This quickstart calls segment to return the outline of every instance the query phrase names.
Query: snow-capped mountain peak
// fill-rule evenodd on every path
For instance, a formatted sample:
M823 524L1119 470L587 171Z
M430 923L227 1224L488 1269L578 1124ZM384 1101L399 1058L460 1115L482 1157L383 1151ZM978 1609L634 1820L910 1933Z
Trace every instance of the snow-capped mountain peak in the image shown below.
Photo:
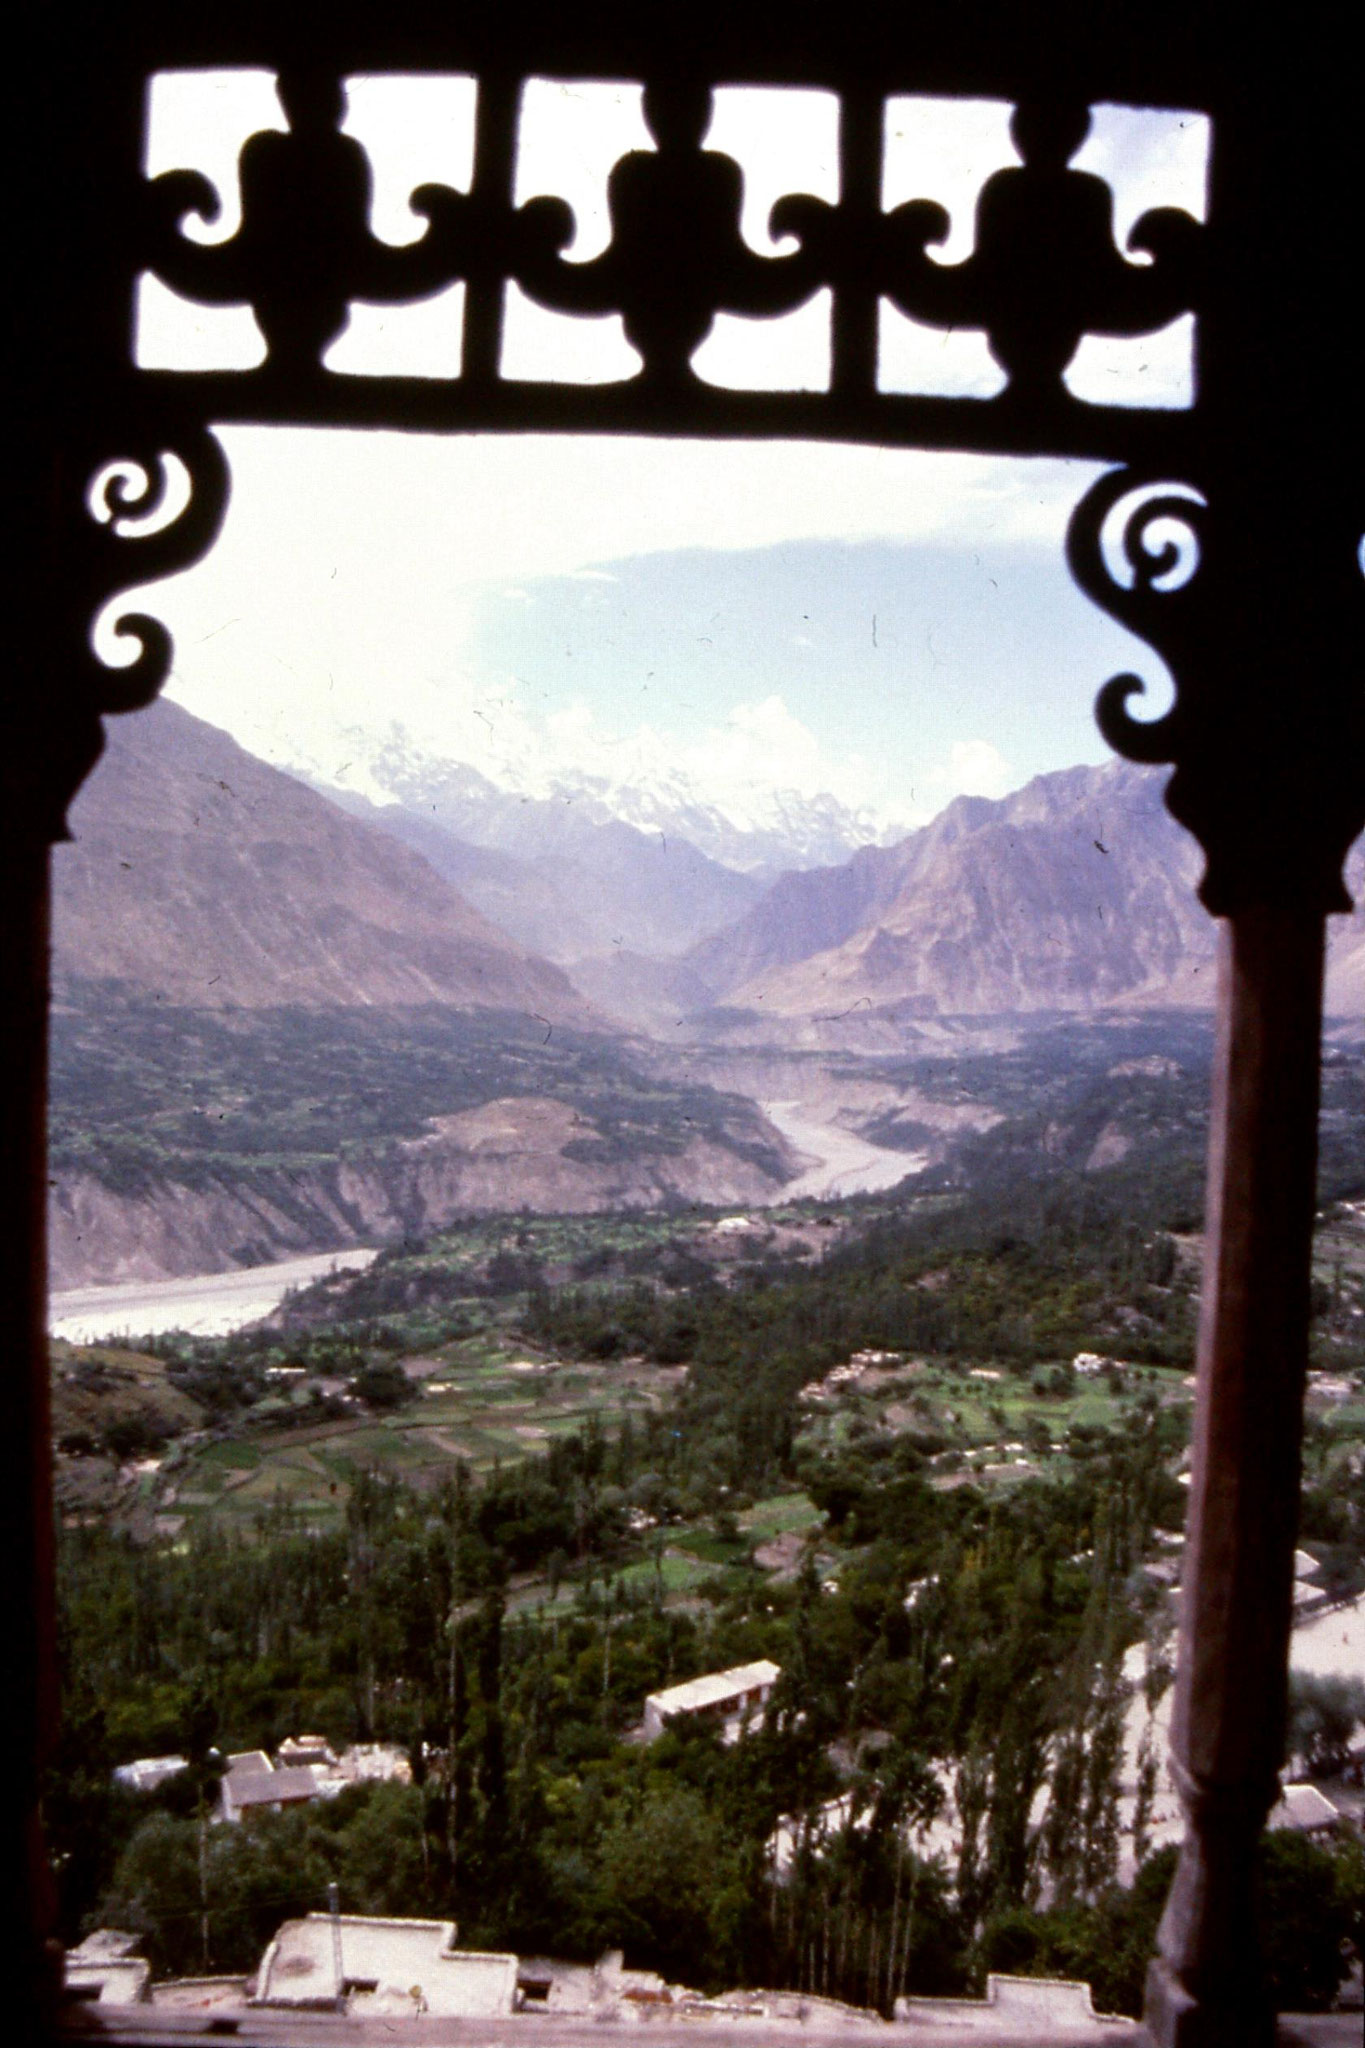
M759 783L717 799L685 768L644 769L627 779L557 766L549 770L532 760L502 767L496 777L424 747L396 722L380 733L344 728L325 756L290 763L311 781L359 795L378 805L397 803L426 813L453 833L472 842L515 850L508 837L512 817L529 805L562 807L584 825L622 824L688 842L711 859L739 872L759 874L838 863L862 845L894 843L909 827L846 804L827 791L814 794Z

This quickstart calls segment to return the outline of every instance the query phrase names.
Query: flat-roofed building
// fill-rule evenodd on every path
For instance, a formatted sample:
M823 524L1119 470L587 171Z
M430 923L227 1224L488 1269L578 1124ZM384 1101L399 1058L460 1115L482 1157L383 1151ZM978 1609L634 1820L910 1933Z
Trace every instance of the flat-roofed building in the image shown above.
M512 2014L516 2010L518 1965L515 1955L455 1949L455 1923L430 1920L313 1913L282 1924L261 1961L254 2004L261 2006L345 2010L355 2016L382 2015L489 2018Z
M115 1768L112 1774L115 1782L128 1789L139 1792L151 1791L189 1767L187 1758L179 1755L163 1756L137 1759Z
M727 1742L760 1725L774 1686L781 1673L780 1665L765 1659L717 1673L705 1674L646 1697L643 1730L647 1740L658 1738L670 1723L680 1718L702 1720L719 1725Z
M1318 1787L1308 1781L1283 1784L1280 1798L1268 1817L1266 1824L1267 1830L1288 1830L1311 1835L1323 1835L1337 1832L1341 1828L1342 1814Z
M146 1998L150 1967L147 1960L133 1953L140 1939L138 1935L107 1928L94 1930L76 1947L66 1952L64 1978L67 1995L82 2004L121 2005L142 2003Z
M324 1737L317 1735L301 1734L285 1738L276 1751L275 1760L278 1767L334 1766L337 1760L334 1752Z

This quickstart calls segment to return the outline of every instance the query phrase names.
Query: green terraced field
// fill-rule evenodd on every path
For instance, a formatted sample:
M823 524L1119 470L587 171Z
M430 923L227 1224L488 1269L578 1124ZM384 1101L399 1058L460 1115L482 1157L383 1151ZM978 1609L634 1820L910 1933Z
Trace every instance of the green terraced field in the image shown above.
M803 1492L771 1497L738 1516L740 1525L752 1539L760 1542L782 1534L818 1527L823 1519L819 1511Z
M177 1474L177 1511L247 1527L264 1505L282 1503L308 1515L332 1516L343 1510L354 1476L363 1469L386 1473L422 1489L435 1488L462 1461L477 1473L536 1454L552 1439L577 1431L594 1415L609 1430L628 1412L638 1413L662 1400L674 1378L649 1367L576 1365L534 1374L512 1369L527 1357L526 1345L510 1346L498 1335L457 1341L432 1355L448 1392L417 1395L410 1405L381 1420L369 1414L289 1428L273 1404L262 1416L271 1425L254 1436L209 1443L187 1452Z
M618 1576L624 1586L651 1592L661 1576L665 1598L691 1594L723 1574L725 1567L669 1549L665 1554L657 1570L653 1560L642 1560L626 1567Z

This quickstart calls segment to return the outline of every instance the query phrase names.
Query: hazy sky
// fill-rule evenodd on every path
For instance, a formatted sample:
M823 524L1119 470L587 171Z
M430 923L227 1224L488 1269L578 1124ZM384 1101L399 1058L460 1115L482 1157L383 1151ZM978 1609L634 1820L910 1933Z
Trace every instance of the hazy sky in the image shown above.
M1089 465L1004 463L841 448L508 437L456 440L252 431L228 433L235 497L221 542L204 564L159 589L152 603L177 639L172 696L276 761L307 761L331 776L359 757L353 730L401 722L422 746L541 786L561 767L618 777L681 768L737 800L754 779L867 804L889 819L911 823L963 788L994 795L1044 768L1104 755L1090 712L1097 685L1125 664L1159 679L1161 666L1073 590L1061 560L1066 513L1095 471Z
M234 477L224 538L206 563L159 588L151 604L176 634L172 696L272 758L362 779L357 734L400 722L421 745L535 787L572 768L624 779L681 770L739 808L755 781L836 795L912 823L962 788L997 794L1043 768L1104 755L1089 712L1096 687L1120 665L1160 680L1160 666L1072 590L1060 559L1066 517L1096 468L833 447L536 437L432 438L233 429L223 434ZM405 197L426 177L467 185L473 87L454 79L353 82L349 120L375 165L374 231L397 241L421 231ZM559 190L576 206L579 259L606 243L605 175L622 149L647 146L636 87L531 85L525 101L516 196ZM970 251L972 199L985 174L1012 158L1005 106L901 100L889 104L885 200L936 195L954 212L949 261ZM835 105L829 95L720 92L710 142L738 156L746 171L745 235L761 248L771 199L788 189L835 197ZM215 240L236 227L235 155L247 132L280 121L271 78L257 73L162 78L151 89L148 169L191 163L213 175L225 200L222 220L189 231ZM1164 202L1202 211L1206 131L1200 118L1104 107L1079 162L1111 179L1120 241L1138 210ZM828 372L828 309L821 296L784 323L719 322L696 367L719 383L820 387ZM358 375L396 366L439 376L458 370L460 289L395 314L359 307L329 361ZM250 309L192 309L149 281L140 300L139 358L152 365L249 364L261 351ZM521 303L510 306L504 374L601 379L633 367L618 321L565 322ZM1144 344L1086 342L1072 374L1077 390L1178 403L1189 395L1188 323ZM887 311L881 370L885 386L987 392L999 381L980 337L929 335Z

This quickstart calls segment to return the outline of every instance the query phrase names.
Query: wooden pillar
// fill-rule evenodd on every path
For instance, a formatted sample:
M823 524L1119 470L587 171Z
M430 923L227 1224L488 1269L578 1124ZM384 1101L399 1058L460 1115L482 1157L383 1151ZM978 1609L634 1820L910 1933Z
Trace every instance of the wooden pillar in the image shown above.
M1284 1740L1314 1216L1324 938L1322 914L1293 906L1259 905L1235 913L1223 927L1192 1467L1172 1739L1172 1767L1186 1815L1186 1834L1149 1974L1146 2020L1155 2048L1257 2048L1274 2040L1274 2020L1260 1965L1254 1915L1253 1870L1256 1844L1277 1790Z
M10 1976L6 2033L19 2042L46 2038L55 2008L62 1964L55 1938L55 1897L41 1834L40 1792L56 1729L57 1704L53 1630L53 1543L45 1302L46 1106L49 854L40 836L9 830L0 839L5 870L0 898L0 1170L3 1176L3 1214L0 1218L0 1391L4 1419L0 1434L0 1639L5 1645L8 1761L3 1777L3 1869L8 1885L18 1878L11 1900L23 1962Z

